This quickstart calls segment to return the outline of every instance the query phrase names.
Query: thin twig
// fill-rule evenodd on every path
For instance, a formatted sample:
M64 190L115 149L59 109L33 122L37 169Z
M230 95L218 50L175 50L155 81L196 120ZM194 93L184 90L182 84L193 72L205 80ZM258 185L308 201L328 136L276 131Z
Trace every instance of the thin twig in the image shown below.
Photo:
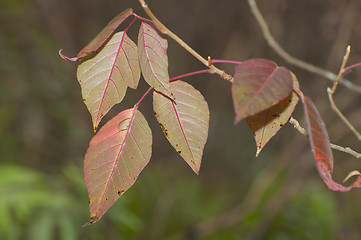
M349 147L344 147L330 143L332 144L330 144L331 148L332 148L339 151L347 153L353 156L358 159L360 159L361 158L361 154L353 150Z
M212 59L211 61L210 56L208 60L209 64L220 63L226 63L235 64L239 65L243 63L239 61L224 60L222 60Z
M334 94L337 88L339 82L343 74L344 72L345 74L345 67L350 54L350 46L348 46L341 65L338 75L332 87L332 90L331 88L327 88L328 95L331 107L336 113L343 121L356 136L358 139L359 140L361 141L361 135L356 129L347 119L338 108L335 103L333 98L333 94Z
M332 89L329 91L332 96L336 90L338 84L344 72L345 67L350 54L350 50L351 48L349 44L346 49L346 52L343 58L343 60L341 64L340 69L337 76L336 80L334 81Z
M321 76L334 82L337 78L337 75L331 72L294 57L284 50L274 38L271 33L268 25L260 12L255 0L248 0L251 10L261 28L263 35L270 47L284 59L291 64L303 69L307 71ZM356 85L347 79L341 78L339 83L352 90L361 93L361 86Z
M296 130L297 130L303 135L307 137L308 137L307 131L302 127L301 126L297 120L292 117L291 117L289 121L289 123L293 125Z
M204 58L194 50L181 39L171 31L157 19L150 9L147 4L144 0L139 0L140 3L147 14L156 25L160 28L163 33L167 35L174 40L190 53L198 60L203 64L209 68L215 73L219 75L224 79L228 81L233 82L233 77L225 72L225 71L221 70L214 66L215 65L209 64L208 60Z
M360 159L361 158L361 154L355 151L348 147L345 147L341 146L331 143L330 144L331 148L351 155L358 159ZM301 126L297 120L292 117L291 117L289 121L289 123L293 125L296 129L297 130L303 135L307 137L308 137L306 130Z

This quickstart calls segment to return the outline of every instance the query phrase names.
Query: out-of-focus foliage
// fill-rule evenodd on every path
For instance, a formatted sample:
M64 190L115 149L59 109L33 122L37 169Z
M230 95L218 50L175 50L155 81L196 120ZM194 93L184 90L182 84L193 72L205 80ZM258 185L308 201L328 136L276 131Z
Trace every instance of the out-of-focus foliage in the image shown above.
M126 207L127 201L125 200L116 206L113 214L109 214L109 222L102 226L85 229L80 227L88 217L86 202L87 198L85 189L82 187L81 170L74 165L70 165L63 170L63 174L53 177L34 170L14 165L7 165L1 167L0 174L0 239L22 239L37 240L60 239L66 240L87 239L117 239L115 236L127 236L126 232L136 232L142 224L142 220ZM114 238L110 235L102 234L109 224L122 226L114 230Z
M321 183L316 187L312 187L293 196L276 219L271 224L269 233L265 239L288 239L292 240L315 239L337 239L334 230L339 221L334 209L335 205L334 201L330 200L332 196L329 191L323 188ZM327 230L328 231L323 231L322 229Z
M76 210L82 208L81 204L76 200L76 196L71 193L70 189L66 189L66 179L53 179L39 172L29 169L14 165L3 165L0 170L0 239L38 239L40 240L53 239L55 231L59 231L59 236L63 239L77 239L77 222L79 222L79 216ZM80 188L75 186L75 190Z
M183 176L175 171L164 174L161 166L156 167L145 175L135 187L122 197L99 223L85 228L79 227L89 218L86 204L87 198L85 189L81 187L82 182L80 169L74 165L67 166L58 177L48 176L38 171L13 165L7 165L1 167L0 174L0 239L27 239L31 240L62 239L66 240L79 239L159 239L167 236L171 239L179 234L186 236L197 236L198 231L194 226L222 213L229 201L227 191L215 192L203 182ZM333 235L337 217L334 213L334 203L329 201L330 195L329 191L321 190L322 184L318 186L296 194L290 200L273 222L266 239L331 239L335 239ZM240 225L218 232L205 239L245 239L249 230L263 220L262 203L258 209L246 216L239 216L245 219Z

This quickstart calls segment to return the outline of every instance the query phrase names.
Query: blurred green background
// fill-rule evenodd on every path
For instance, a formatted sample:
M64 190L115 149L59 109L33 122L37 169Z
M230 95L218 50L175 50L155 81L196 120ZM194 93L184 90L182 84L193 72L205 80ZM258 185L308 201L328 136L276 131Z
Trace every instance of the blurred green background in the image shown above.
M234 116L229 84L214 75L201 75L185 79L203 93L211 110L209 139L206 145L200 175L196 176L166 141L152 113L151 96L140 106L151 126L154 138L152 159L132 188L124 194L97 224L81 228L89 219L87 194L82 176L82 160L89 142L93 135L90 116L81 100L80 88L75 77L76 64L62 60L57 53L61 47L65 55L73 56L84 46L118 13L129 7L139 14L145 16L138 2L133 0L0 0L0 239L58 240L89 239L278 239L361 239L361 191L357 189L347 193L332 192L328 190L315 170L313 157L306 139L287 124L256 158L256 148L252 134L244 121L233 127ZM286 63L266 43L246 1L216 0L149 0L148 3L160 20L204 56L210 55L215 59L243 60L258 57L271 59L290 68L298 76L302 90L313 99L326 123L332 142L358 150L360 144L329 107L326 90L330 82ZM302 1L278 0L259 0L258 3L276 39L289 53L326 69L337 72L347 44L353 46L349 64L361 61L361 4L359 0L306 0ZM171 40L169 44L169 70L171 77L205 68ZM357 129L361 129L360 113L361 99L359 94L340 87L335 96L336 102ZM343 153L335 152L335 179L340 182L350 170L360 169L360 161ZM129 90L125 100L114 108L101 124L121 110L133 106L148 87L143 80L137 91ZM361 85L360 70L356 70L347 76L354 82ZM302 122L302 108L298 106L294 116ZM134 24L129 35L135 40L138 26ZM232 75L234 66L219 65Z

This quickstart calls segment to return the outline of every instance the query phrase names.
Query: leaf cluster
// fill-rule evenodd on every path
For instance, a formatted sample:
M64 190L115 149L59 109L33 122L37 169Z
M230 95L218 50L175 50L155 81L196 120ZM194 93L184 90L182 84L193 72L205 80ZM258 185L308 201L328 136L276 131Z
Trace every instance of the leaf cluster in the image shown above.
M136 15L130 8L118 15L85 47L73 59L60 54L64 59L79 62L77 77L81 87L83 100L92 117L94 131L96 131L101 120L114 105L122 101L128 88L137 89L141 74L150 87L133 108L122 111L103 126L91 140L84 161L84 180L88 190L90 213L89 225L99 220L121 195L133 185L140 173L149 162L152 152L152 133L146 119L137 108L149 91L153 91L153 108L154 114L169 142L195 173L199 173L204 147L208 137L209 119L209 110L207 102L199 91L189 84L179 79L201 73L213 73L213 63L208 63L209 69L170 78L168 71L167 40L164 34L168 32L160 24ZM326 185L332 190L345 191L361 186L361 175L349 188L332 181L333 159L329 139L325 126L316 108L310 99L301 92L297 78L290 70L266 59L252 59L236 63L235 73L231 82L232 97L236 116L234 121L235 125L245 118L255 137L258 155L266 144L289 120L300 98L303 106L307 132L318 170ZM127 31L137 19L141 21L137 44L127 36ZM128 18L132 18L131 22L123 31L114 32Z

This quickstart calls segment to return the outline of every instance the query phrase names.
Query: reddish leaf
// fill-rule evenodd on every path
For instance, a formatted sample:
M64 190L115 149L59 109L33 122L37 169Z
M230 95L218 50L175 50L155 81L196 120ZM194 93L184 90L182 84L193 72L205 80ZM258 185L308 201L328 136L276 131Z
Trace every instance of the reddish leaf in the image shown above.
M78 53L77 57L71 58L67 57L62 54L61 53L61 49L59 52L60 56L65 60L78 61L90 54L96 52L101 46L105 45L104 44L111 35L123 21L133 13L133 9L129 8L124 11L113 18L99 34L86 46Z
M247 122L249 126L254 133L257 146L256 156L258 156L260 152L269 140L280 130L283 125L287 123L293 112L297 104L299 99L297 94L294 92L285 99L281 101L277 104L253 116L247 117ZM294 85L298 87L299 85L298 81L295 75L291 73Z
M232 94L236 113L235 124L237 124L242 119L256 114L276 104L287 97L292 92L292 77L288 69L282 67L278 67L275 62L264 59L252 59L244 62L236 67L236 70L232 87Z
M175 149L183 158L187 162L194 172L198 174L200 168L203 151L208 135L209 119L209 111L207 103L199 91L189 84L181 81L175 81L170 83L171 90L177 102L171 100L160 93L154 91L153 98L153 106L156 118L160 124L165 135L171 144Z
M151 132L146 120L140 112L135 109L127 109L106 123L93 138L91 141L84 160L84 179L88 192L89 197L90 219L89 225L99 220L103 215L112 205L127 189L133 185L137 177L150 160L151 154L152 137Z
M121 102L125 95L127 86L136 87L139 81L140 75L140 69L137 52L137 45L123 32L118 32L111 38L98 54L91 58L81 62L79 66L78 65L77 77L82 89L83 100L92 116L94 130L96 129L103 116L117 103Z
M348 191L355 187L361 187L361 175L354 172L353 171L352 175L357 175L357 179L348 187L342 185L333 181L332 177L333 165L333 157L331 149L328 134L325 125L320 116L316 108L312 102L309 98L305 96L303 104L304 104L304 112L306 123L306 129L308 134L311 147L316 161L316 165L319 173L329 189L336 191ZM345 178L348 179L349 177Z
M139 33L138 41L139 53L139 59L142 73L146 82L156 90L165 94L166 95L171 96L170 86L169 83L168 64L167 49L168 45L167 41L164 37L160 35L158 31L148 23L142 22Z

